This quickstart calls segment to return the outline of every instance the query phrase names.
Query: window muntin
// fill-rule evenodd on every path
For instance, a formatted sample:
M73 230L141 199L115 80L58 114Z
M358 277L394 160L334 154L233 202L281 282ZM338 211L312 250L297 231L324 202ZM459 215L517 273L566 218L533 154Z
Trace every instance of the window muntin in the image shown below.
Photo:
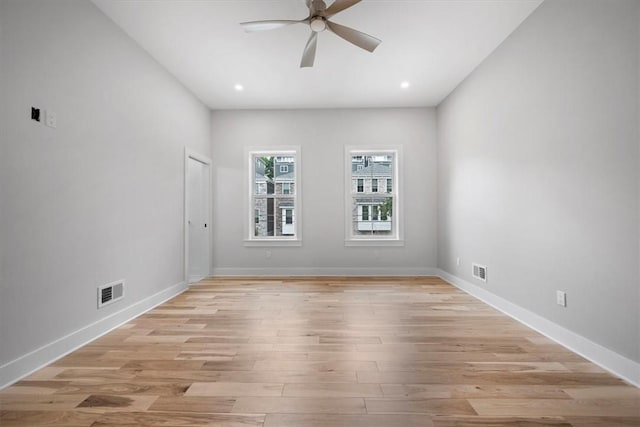
M246 244L253 242L260 245L281 244L300 242L300 237L298 220L300 207L298 190L299 176L299 161L298 150L269 151L249 151L249 163L251 170L249 174L251 182L248 187L252 189L249 195L250 212L252 213Z
M347 182L345 187L347 191L347 223L345 228L347 245L363 243L401 244L398 202L399 198L397 185L398 183L399 149L367 150L351 149L347 146L346 151Z

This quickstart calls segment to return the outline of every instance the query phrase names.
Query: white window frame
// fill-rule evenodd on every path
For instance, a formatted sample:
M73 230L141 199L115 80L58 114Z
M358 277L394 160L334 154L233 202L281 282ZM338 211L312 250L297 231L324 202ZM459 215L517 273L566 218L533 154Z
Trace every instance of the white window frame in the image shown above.
M402 146L394 146L372 147L366 146L345 146L344 177L345 217L345 246L404 246L404 237L403 233L404 227L403 192L402 183L403 165ZM384 196L391 196L393 200L392 234L388 236L376 235L365 236L353 234L353 216L352 208L354 195L362 194L353 189L352 176L352 163L351 158L358 155L362 156L373 155L392 155L394 159L393 171L391 176L392 192L375 193Z
M288 173L288 165L280 165L279 170L280 173ZM282 157L284 156L280 156L278 157Z
M302 237L301 233L302 227L302 202L301 191L302 187L301 182L301 151L300 146L274 146L272 147L247 147L245 150L245 170L246 182L244 187L245 191L245 233L244 246L259 246L263 247L288 246L302 246ZM293 217L295 233L295 236L255 236L255 221L253 200L255 185L255 157L262 157L262 156L285 157L293 157L295 166L294 170L295 182L293 198L294 200L294 213Z

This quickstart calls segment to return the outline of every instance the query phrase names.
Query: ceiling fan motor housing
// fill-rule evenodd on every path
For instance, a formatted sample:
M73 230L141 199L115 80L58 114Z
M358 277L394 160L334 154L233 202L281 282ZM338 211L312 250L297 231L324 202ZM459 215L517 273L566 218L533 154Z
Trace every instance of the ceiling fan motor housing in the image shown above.
M313 0L310 5L310 10L312 14L312 15L316 16L320 13L324 12L326 9L326 3L322 0Z

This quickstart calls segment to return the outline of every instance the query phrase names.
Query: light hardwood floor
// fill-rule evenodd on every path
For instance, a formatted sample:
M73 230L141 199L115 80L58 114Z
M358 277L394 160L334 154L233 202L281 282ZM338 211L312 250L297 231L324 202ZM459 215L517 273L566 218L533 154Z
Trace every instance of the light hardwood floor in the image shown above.
M0 426L152 426L175 427L198 426L376 427L529 426L640 426L640 390L623 382L580 357L437 278L327 278L245 279L207 279L183 294L0 392Z

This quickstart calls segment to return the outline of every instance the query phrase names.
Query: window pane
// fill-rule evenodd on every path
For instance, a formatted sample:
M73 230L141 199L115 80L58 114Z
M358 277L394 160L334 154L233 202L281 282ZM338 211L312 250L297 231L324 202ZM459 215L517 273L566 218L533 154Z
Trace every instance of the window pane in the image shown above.
M268 236L267 215L267 197L256 197L254 200L254 218L255 222L254 229L254 236L261 237Z
M352 212L353 213L352 220L352 232L354 236L364 236L369 235L388 236L393 234L393 197L388 196L384 197L353 197Z
M383 149L379 152L355 150L348 154L346 167L350 174L347 179L346 186L350 191L347 202L350 207L348 213L351 217L347 219L351 225L347 231L347 239L364 240L369 236L371 241L399 239L400 225L394 222L394 206L399 196L394 186L397 175L395 169L398 152L393 149Z
M268 156L254 154L253 164L255 169L253 177L254 181L252 187L255 192L252 197L254 214L253 219L253 231L252 236L262 238L287 236L291 237L296 235L296 227L295 199L294 195L295 189L295 156L287 155L276 155Z
M295 211L293 198L281 198L277 200L278 204L277 207L278 213L279 211L278 220L276 226L276 236L291 236L295 235L294 220L294 211Z

